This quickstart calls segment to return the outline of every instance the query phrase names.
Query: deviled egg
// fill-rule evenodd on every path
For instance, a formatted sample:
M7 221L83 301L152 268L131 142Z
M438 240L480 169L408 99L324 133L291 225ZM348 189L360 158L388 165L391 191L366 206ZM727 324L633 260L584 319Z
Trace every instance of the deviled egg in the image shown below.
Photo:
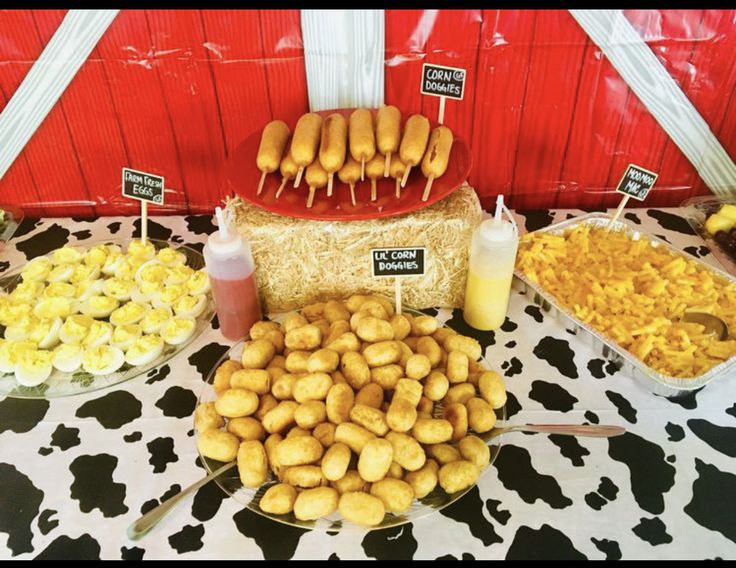
M92 317L81 314L76 314L66 318L59 330L59 337L62 342L66 344L75 344L82 343L88 335L91 327L95 321Z
M100 277L101 271L99 266L95 265L77 264L71 277L71 282L78 284L87 281L94 281Z
M87 335L82 343L85 348L97 347L109 343L112 336L113 327L109 322L94 320L90 327Z
M146 305L130 301L115 310L110 315L109 319L110 323L116 326L123 325L138 323L144 316L148 308Z
M52 352L43 350L24 350L18 355L15 367L15 376L18 383L24 386L36 386L42 383L48 379L53 369L52 362Z
M100 345L85 350L82 359L82 368L87 372L93 375L108 375L113 373L120 369L125 362L125 357L123 351L119 348L108 345Z
M140 303L146 303L150 302L162 291L164 286L162 282L143 282L135 288L131 293L131 300Z
M27 351L37 351L37 344L31 341L23 341L17 342L2 340L0 340L0 372L7 373L13 373L15 370L15 366L21 354Z
M196 318L203 313L207 304L207 299L205 295L192 296L190 295L184 295L174 305L174 310L177 316L187 316Z
M139 323L144 333L149 334L159 334L161 328L166 322L172 318L173 314L171 308L167 307L153 308L147 312Z
M89 266L96 266L100 268L104 265L109 253L106 245L102 244L98 244L90 248L87 252L84 258L84 263Z
M43 282L39 281L27 280L29 281L24 281L18 284L14 290L9 295L9 299L15 303L27 303L33 301L45 291L45 286Z
M177 285L172 285L164 287L161 291L154 295L152 302L155 307L165 307L163 306L171 307L183 296L187 293L187 291L184 285L179 284Z
M131 294L136 287L136 281L117 278L117 276L104 281L103 291L105 295L113 298L121 302L130 300Z
M70 344L62 343L55 348L52 352L52 365L61 372L71 373L77 370L81 367L83 352L82 346L78 344Z
M115 310L119 307L120 303L114 298L101 295L94 295L81 303L81 313L96 318L103 318L107 317Z
M173 345L178 345L184 343L191 338L194 333L195 327L195 319L191 317L174 317L162 326L160 334L166 343Z
M116 277L126 279L134 279L138 269L145 260L137 257L131 257L125 256L118 265L114 274Z
M147 334L139 338L127 351L125 357L126 362L134 366L138 366L147 365L162 354L164 346L164 340L159 335L153 334Z
M76 290L76 286L67 282L54 282L45 287L42 292L44 297L59 297L74 298Z
M76 300L83 302L94 296L103 294L105 281L102 279L97 279L92 281L80 282L76 287L74 296Z
M144 241L141 239L133 239L128 246L127 255L129 257L136 257L140 258L144 261L152 259L156 254L156 249L154 245L150 240Z
M83 248L66 245L54 251L51 255L51 260L55 265L64 264L75 264L81 262L84 256L84 250Z
M75 271L75 265L71 264L57 264L49 273L46 278L48 282L66 282L70 281Z
M21 278L25 281L44 281L52 269L53 267L51 260L46 257L36 257L29 262L21 271Z
M156 259L164 265L170 267L177 265L182 265L186 263L186 256L183 252L178 251L171 247L165 247L157 252Z
M166 280L168 272L168 270L162 263L155 259L153 259L142 263L136 272L135 277L136 283L140 285L144 282L162 282Z
M28 339L37 343L40 350L41 349L48 349L56 345L59 341L59 332L62 325L62 320L59 316L51 320L39 320L30 331Z
M142 336L142 330L140 324L127 324L115 327L111 339L110 344L125 351L136 342L136 340Z
M194 272L192 268L186 265L177 265L168 268L168 273L165 282L166 285L185 284L190 279Z
M4 338L9 341L16 342L23 341L29 339L31 332L38 322L38 318L32 315L27 316L22 318L11 323L11 325L7 326L5 331Z
M70 298L62 297L46 297L38 300L33 308L33 312L36 317L40 319L52 319L58 317L65 318L75 312L75 306Z
M0 307L0 324L7 327L20 319L28 316L32 311L31 303L21 303L17 304L9 302L1 306Z
M120 252L119 247L117 251L108 249L108 254L102 267L101 268L101 272L106 275L110 276L114 275L117 271L121 263L125 260L125 256Z
M201 269L193 272L193 273L185 285L190 295L195 295L204 294L210 290L210 282L209 277L205 269Z

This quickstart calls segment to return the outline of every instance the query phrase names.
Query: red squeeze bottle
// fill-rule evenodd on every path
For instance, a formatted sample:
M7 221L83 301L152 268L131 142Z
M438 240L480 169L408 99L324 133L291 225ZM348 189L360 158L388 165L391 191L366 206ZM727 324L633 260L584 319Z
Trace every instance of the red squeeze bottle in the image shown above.
M255 266L249 244L233 228L228 228L222 209L217 206L216 211L219 230L210 235L203 251L206 267L212 289L221 332L224 337L234 341L242 339L247 335L251 326L262 318L261 307L255 277Z

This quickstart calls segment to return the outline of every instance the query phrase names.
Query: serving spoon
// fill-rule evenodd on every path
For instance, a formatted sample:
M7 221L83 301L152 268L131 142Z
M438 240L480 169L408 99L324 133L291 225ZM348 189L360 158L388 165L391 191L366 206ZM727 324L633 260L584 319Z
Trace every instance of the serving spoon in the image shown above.
M710 334L714 334L718 337L720 341L724 341L728 339L730 334L726 323L720 318L711 314L703 312L687 312L682 316L682 321L700 324L705 327L705 333Z
M546 425L538 424L526 424L496 428L477 436L486 442L502 434L512 432L527 432L544 433L590 437L613 437L625 433L625 428L616 426L555 424ZM146 513L129 526L127 533L128 538L135 541L141 538L163 519L183 500L189 495L210 481L234 467L237 463L233 461L225 464L205 477L186 488L173 497L165 501Z

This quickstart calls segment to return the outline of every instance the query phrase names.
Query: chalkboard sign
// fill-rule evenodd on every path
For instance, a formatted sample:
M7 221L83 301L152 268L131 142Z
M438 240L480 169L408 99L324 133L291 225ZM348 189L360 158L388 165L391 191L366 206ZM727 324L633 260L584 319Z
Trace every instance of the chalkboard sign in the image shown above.
M393 248L371 249L372 269L372 276L377 277L418 276L425 274L425 263L426 249L422 247L414 248Z
M465 69L423 63L421 94L439 96L460 100L462 100L464 95L464 86L466 75Z
M127 197L160 205L164 204L164 177L123 167L122 172L122 194Z
M657 173L651 172L633 164L629 164L628 168L617 186L616 191L641 201L645 199L649 191L653 186L658 176Z

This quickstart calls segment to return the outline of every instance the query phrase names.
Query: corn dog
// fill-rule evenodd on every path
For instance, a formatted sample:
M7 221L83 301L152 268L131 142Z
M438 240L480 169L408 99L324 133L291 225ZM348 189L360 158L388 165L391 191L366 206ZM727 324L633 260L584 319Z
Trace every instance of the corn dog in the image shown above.
M289 180L294 178L298 171L298 167L291 156L291 151L289 147L281 161L280 168L280 172L282 176L282 181L275 195L276 199L278 199Z
M433 130L428 143L426 152L422 161L421 168L423 174L428 178L422 198L422 201L427 201L429 196L433 180L443 175L446 171L453 142L453 134L451 130L444 126L439 126Z
M381 107L377 113L377 121L376 134L378 151L385 155L385 160L384 177L390 176L390 165L392 156L399 148L401 139L400 132L400 127L401 113L397 107L391 105Z
M401 184L401 188L405 187L411 168L417 165L421 161L425 151L430 131L430 124L428 119L420 114L415 114L410 117L405 125L404 132L399 151L400 158L406 164L406 169Z
M405 164L403 163L397 155L393 155L391 159L390 168L389 172L391 177L395 178L396 181L395 186L395 190L396 198L400 198L400 184L406 168Z
M377 197L377 179L383 176L384 171L385 159L380 153L376 153L372 159L366 164L365 171L371 182L371 201L376 201Z
M268 123L263 130L257 155L257 165L262 174L257 189L257 195L261 195L266 175L275 171L279 168L279 164L288 140L290 133L288 126L283 121L275 120Z
M356 206L355 191L355 185L360 178L360 164L350 156L348 156L342 168L338 172L338 177L342 183L349 184L351 195L351 201L353 206Z
M308 166L315 160L320 142L320 136L322 124L322 117L314 113L308 113L301 116L295 128L291 149L291 154L293 159L299 168L295 179L294 188L298 187L305 169Z
M373 127L373 117L371 113L368 109L356 109L351 115L349 121L349 141L350 153L355 160L361 163L361 180L364 180L365 175L365 163L373 158L376 152L375 139L375 135Z
M341 114L335 113L328 116L324 121L322 125L320 150L319 151L319 162L328 174L327 191L327 196L332 197L333 178L335 174L343 165L345 161L347 138L347 121Z
M314 160L306 169L306 181L309 187L309 196L307 202L307 208L311 208L313 203L316 189L324 187L327 183L328 179L328 175L318 160Z

